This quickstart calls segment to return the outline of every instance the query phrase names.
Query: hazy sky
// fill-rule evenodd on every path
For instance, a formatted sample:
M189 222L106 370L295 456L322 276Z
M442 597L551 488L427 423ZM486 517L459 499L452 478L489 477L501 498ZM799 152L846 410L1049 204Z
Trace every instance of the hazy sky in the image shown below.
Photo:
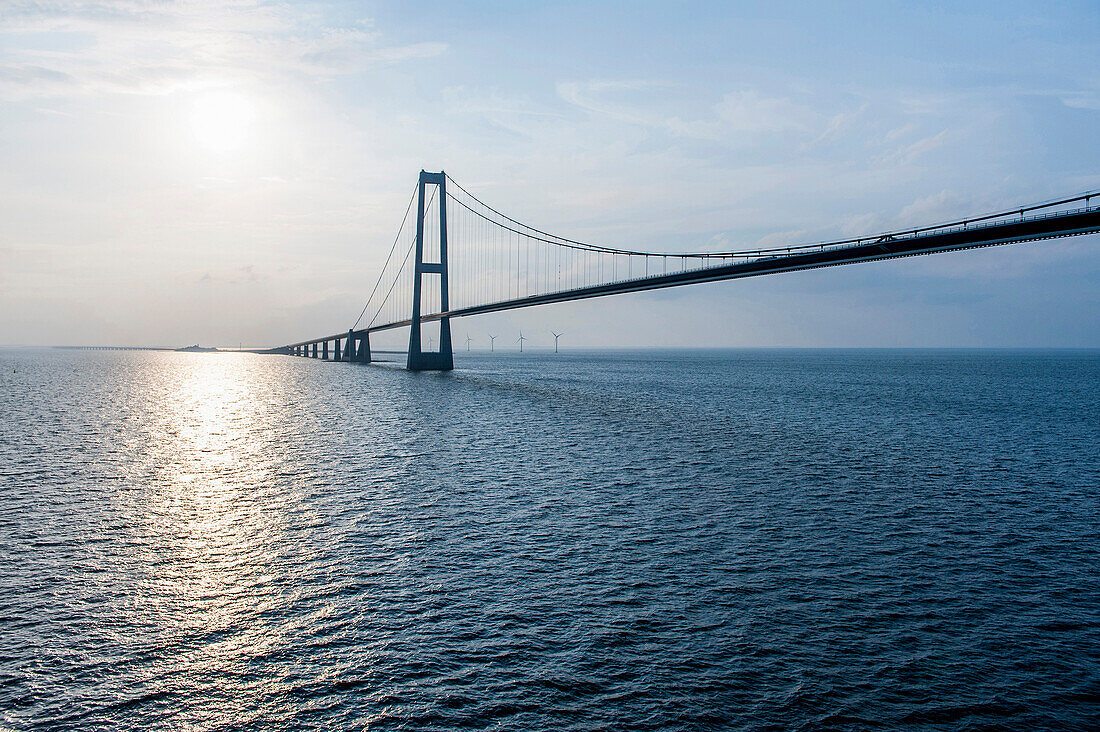
M519 219L566 236L631 248L703 250L871 233L1100 188L1100 4L1080 3L736 3L315 2L76 0L55 3L0 0L0 344L278 344L346 329L354 321L385 258L419 169L445 170L479 197ZM548 329L564 330L563 346L634 345L943 346L1100 346L1100 237L1091 236L637 294L455 321L455 341L523 328L531 346L552 346Z

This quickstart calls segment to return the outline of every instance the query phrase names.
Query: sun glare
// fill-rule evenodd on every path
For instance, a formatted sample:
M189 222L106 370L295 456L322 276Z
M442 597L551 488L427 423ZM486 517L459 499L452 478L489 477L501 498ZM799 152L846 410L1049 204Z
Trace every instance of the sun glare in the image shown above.
M248 139L254 116L254 108L250 101L242 95L228 91L209 92L195 100L191 115L192 130L197 142L205 148L214 152L225 153L239 149Z

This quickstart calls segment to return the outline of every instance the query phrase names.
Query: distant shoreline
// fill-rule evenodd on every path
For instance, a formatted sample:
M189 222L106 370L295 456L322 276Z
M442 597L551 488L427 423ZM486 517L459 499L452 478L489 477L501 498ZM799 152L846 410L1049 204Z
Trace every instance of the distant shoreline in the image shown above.
M602 353L606 354L629 353L689 353L693 352L712 353L759 351L850 352L1013 352L1100 351L1099 346L719 346L694 347L690 346L583 347L562 348L559 355ZM283 348L255 348L213 347L196 349L192 347L178 348L158 346L101 346L1 344L0 350L95 350L212 353L249 353L273 355L284 354ZM520 355L519 351L475 349L470 351L455 350L455 357L465 353L473 354ZM527 348L524 353L554 353L552 347L539 348ZM406 353L406 350L377 350L378 353Z

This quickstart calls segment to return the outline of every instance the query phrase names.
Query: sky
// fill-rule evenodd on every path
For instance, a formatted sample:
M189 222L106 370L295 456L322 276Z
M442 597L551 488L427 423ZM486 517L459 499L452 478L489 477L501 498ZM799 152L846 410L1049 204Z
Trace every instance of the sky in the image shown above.
M621 2L144 2L136 0L0 1L0 345L275 345L346 330L355 321L388 253L419 170L444 170L478 197L519 220L573 239L634 249L699 251L806 242L935 222L1100 189L1100 6L1094 2L842 3ZM561 347L1100 347L1100 236L1088 236L627 295L456 320L454 341L485 349L489 332L528 336L526 348L553 348L550 330L565 331Z

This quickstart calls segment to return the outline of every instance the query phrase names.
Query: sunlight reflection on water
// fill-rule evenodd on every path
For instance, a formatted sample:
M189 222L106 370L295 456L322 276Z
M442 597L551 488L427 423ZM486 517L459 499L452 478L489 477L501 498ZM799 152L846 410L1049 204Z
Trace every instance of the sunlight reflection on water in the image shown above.
M1073 727L1091 714L1085 699L1098 680L1079 661L1100 655L1096 484L1100 483L1100 358L1094 353L755 352L597 356L460 357L456 373L444 375L244 354L0 352L0 438L0 725L15 727L335 728L621 728L683 729L949 724Z

